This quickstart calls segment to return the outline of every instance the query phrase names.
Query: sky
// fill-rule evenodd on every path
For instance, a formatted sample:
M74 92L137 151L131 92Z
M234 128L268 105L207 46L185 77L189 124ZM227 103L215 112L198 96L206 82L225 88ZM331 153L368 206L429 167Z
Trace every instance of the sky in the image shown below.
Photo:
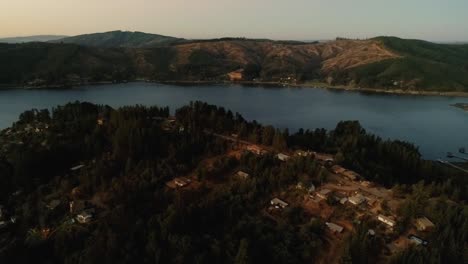
M468 0L280 0L158 0L0 0L0 37L9 37L48 34L71 35L118 30L140 31L187 38L243 37L254 38L309 40L332 39L336 37L367 38L383 35L422 39L434 41L468 41Z

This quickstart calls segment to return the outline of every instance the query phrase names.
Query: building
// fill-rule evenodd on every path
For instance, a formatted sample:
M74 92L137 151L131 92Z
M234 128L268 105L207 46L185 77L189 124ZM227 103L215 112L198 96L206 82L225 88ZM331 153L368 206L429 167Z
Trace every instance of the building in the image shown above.
M79 223L84 224L88 223L93 219L93 215L88 211L84 211L77 215L76 219Z
M328 222L326 222L327 227L334 233L341 233L344 229L344 228L336 224Z
M59 200L53 200L48 204L45 206L50 210L55 210L61 203L61 201Z
M230 81L242 81L243 79L243 75L244 69L239 69L235 71L233 71L228 73L227 75Z
M357 206L361 204L365 201L366 201L366 199L363 195L359 194L356 194L356 195L349 197L348 200L350 203Z
M428 245L428 242L414 235L409 235L408 238L411 242L417 245L421 245L426 246Z
M377 219L392 228L395 227L396 223L397 222L392 219L383 215L378 215Z
M85 165L80 165L70 168L71 171L76 171L81 169L85 167Z
M290 159L290 156L287 155L283 153L279 153L278 155L277 153L277 158L282 161L286 161Z
M236 174L237 176L243 179L247 179L251 176L247 173L242 171L238 171Z
M317 194L317 198L318 197L325 200L329 198L328 197L331 193L332 191L328 189L324 189L320 190Z
M4 209L2 205L0 205L0 221L3 217L4 213Z
M418 231L426 231L431 229L435 227L435 226L428 218L424 217L416 219L415 223L415 227L416 225Z
M177 187L184 187L190 184L191 182L191 180L187 178L183 177L178 178L174 179L174 182Z
M254 154L258 155L262 155L268 153L264 149L256 145L250 145L246 147L247 151L252 152Z
M284 201L279 199L280 198L273 198L270 203L271 203L271 205L278 209L280 208L282 209L286 208L289 204Z
M312 155L314 153L310 151L298 150L296 151L295 152L295 156L302 157L307 157Z
M354 181L358 179L360 176L360 175L353 171L347 170L346 170L340 174L342 175L350 180Z
M335 174L340 174L346 171L346 169L338 165L335 165L331 167L331 171Z

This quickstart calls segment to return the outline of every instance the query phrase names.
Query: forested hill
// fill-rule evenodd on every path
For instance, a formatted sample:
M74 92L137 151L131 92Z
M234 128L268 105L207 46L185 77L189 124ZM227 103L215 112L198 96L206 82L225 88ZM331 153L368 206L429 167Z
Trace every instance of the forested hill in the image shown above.
M75 36L71 37L67 37L51 41L51 42L56 43L65 43L97 47L105 47L109 48L114 47L132 47L136 48L147 47L153 47L163 45L167 45L183 39L173 37L154 34L150 34L141 32L117 31L109 31L111 32L88 34Z
M128 106L116 109L110 107L76 102L51 109L25 111L13 126L0 132L0 263L90 263L394 263L465 263L468 229L467 186L466 177L455 170L420 158L417 148L405 142L383 140L367 133L357 122L342 122L333 130L301 130L291 136L287 131L246 121L240 114L198 101L178 109L172 118L167 107ZM341 204L331 194L327 199L314 201L316 192L332 187L348 189L357 184L363 195L366 183L385 195L368 205ZM336 174L330 161L361 173L360 178L352 181ZM413 222L423 216L430 218L436 227L422 233L415 230ZM395 215L396 226L390 229L376 219L378 214ZM429 242L429 246L410 244L409 233L415 233ZM345 226L344 230L334 234L326 228L329 221ZM285 209L271 206L274 197L288 201ZM289 158L282 161L276 156L279 152L290 154ZM256 148L263 148L263 155L256 152ZM318 153L304 151L315 149ZM388 250L397 243L396 249Z
M38 43L7 45L0 45L0 84L21 86L76 85L81 83L143 79L157 81L210 81L271 82L291 84L324 83L331 85L342 85L352 88L370 88L405 91L449 91L468 92L468 45L458 45L438 44L422 41L383 37L367 40L350 40L342 39L321 43L310 43L232 38L209 40L195 40L191 41L136 32L132 33L116 31L107 33L86 35L63 40L59 43Z

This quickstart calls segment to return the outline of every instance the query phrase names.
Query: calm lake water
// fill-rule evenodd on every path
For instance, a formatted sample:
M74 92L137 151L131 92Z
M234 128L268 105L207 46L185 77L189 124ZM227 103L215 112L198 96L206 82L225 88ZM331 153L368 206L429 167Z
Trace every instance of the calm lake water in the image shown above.
M291 132L301 128L321 128L332 129L340 120L359 120L367 130L384 138L401 139L417 144L425 158L432 159L443 157L447 151L456 152L459 147L468 145L468 113L449 105L459 102L468 102L468 98L430 97L366 94L353 92L306 88L247 87L236 85L215 85L181 86L144 83L131 83L111 85L82 87L69 90L0 90L0 129L10 126L24 110L47 108L77 100L109 105L115 107L135 104L169 106L173 110L192 101L199 100L222 106L242 114L245 118L282 128L289 128Z

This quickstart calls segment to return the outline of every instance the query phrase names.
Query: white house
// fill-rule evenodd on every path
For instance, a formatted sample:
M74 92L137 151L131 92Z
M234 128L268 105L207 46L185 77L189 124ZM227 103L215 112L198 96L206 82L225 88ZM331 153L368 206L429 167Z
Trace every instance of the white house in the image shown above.
M278 198L273 198L270 203L277 208L282 208L282 209L286 208L289 204L283 201Z
M83 213L78 214L76 218L79 223L84 224L89 223L92 219L93 218L92 214L86 211L81 212Z
M396 220L395 222L394 220L390 218L380 214L377 218L378 218L378 220L393 228L396 224Z
M278 155L277 153L277 158L282 161L286 161L290 159L290 156L287 155L283 153L279 153Z

